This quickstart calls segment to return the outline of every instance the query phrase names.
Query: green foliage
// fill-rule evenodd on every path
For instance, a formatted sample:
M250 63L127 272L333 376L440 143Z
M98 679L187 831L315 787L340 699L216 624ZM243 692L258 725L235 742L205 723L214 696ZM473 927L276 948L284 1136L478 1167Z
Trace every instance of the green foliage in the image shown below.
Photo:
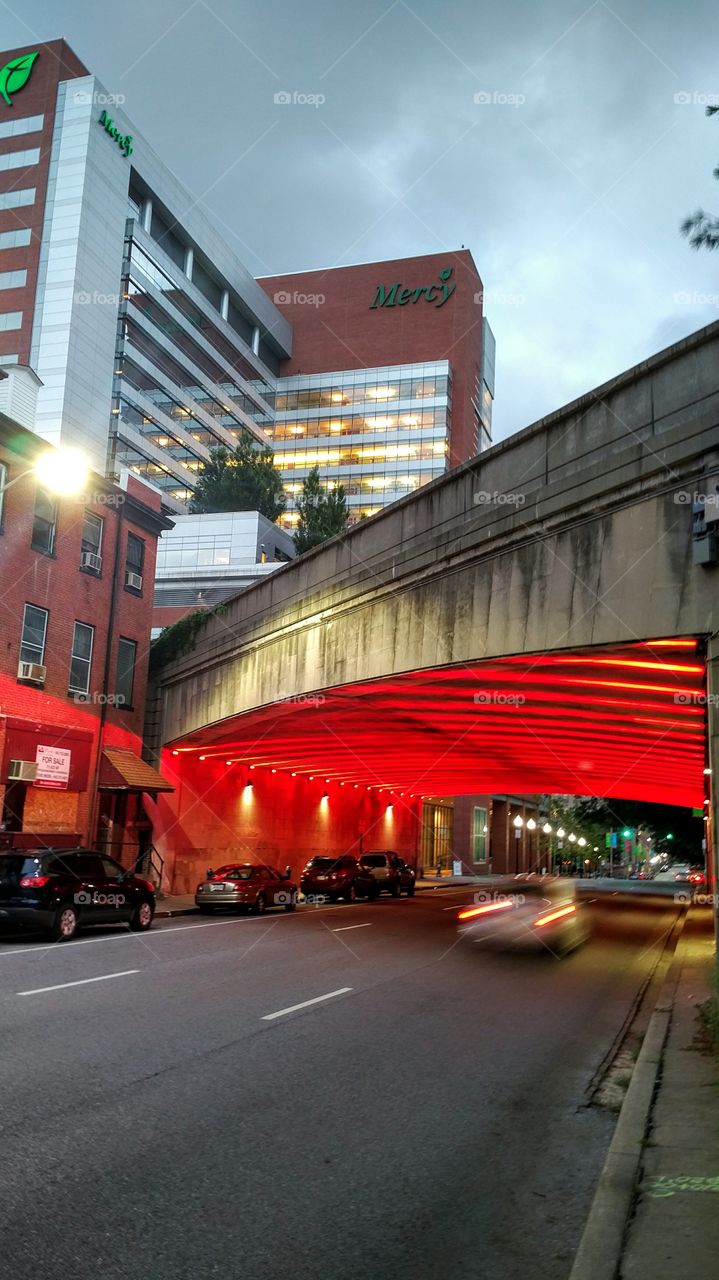
M211 618L222 615L225 611L225 606L221 604L211 609L200 609L194 611L170 626L164 628L158 637L151 643L149 655L149 669L151 673L192 651L199 635Z
M222 445L210 451L210 460L200 466L197 485L190 505L190 512L197 514L234 511L258 511L273 522L284 512L286 501L280 475L274 464L274 456L270 447L258 448L247 435L241 439L233 452Z
M330 490L323 488L319 478L319 470L316 465L311 470L303 484L302 493L297 502L299 518L295 535L295 543L299 554L318 546L329 538L346 531L349 521L349 515L344 488L341 484Z
M693 862L703 861L702 849L703 819L694 817L691 809L656 803L583 797L576 800L573 808L577 822L592 823L603 832L614 830L620 833L625 827L635 832L640 828L652 837L654 852L668 853L673 860ZM666 839L671 833L672 839Z
M700 209L684 220L681 225L681 233L687 237L692 248L697 249L703 248L713 250L719 247L719 218ZM719 106L707 106L706 111L707 116L713 116L719 112ZM713 176L719 179L719 166L713 170Z

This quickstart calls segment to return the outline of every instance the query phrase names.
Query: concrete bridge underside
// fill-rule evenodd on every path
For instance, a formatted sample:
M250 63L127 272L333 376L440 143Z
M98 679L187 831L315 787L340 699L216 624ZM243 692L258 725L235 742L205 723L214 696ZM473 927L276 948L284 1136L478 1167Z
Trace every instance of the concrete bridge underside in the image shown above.
M192 652L169 663L156 675L149 734L152 747L226 746L246 758L258 734L268 761L337 772L352 781L351 753L361 754L376 782L434 792L514 788L639 795L660 790L699 804L694 736L707 708L673 703L677 675L700 679L698 672L652 671L652 662L678 666L668 641L684 641L691 668L701 665L719 630L719 575L715 565L693 563L693 497L719 491L719 327L716 323L629 371L240 594L203 628ZM589 692L632 661L626 647L648 642L649 667L630 667L638 681L653 677L664 692L649 693L646 718ZM472 701L485 690L523 695L526 703ZM650 745L654 760L675 757L682 767L654 771L645 752ZM603 645L617 648L616 658L600 656ZM630 682L620 696L643 693Z
M220 765L243 788L254 769L387 792L386 798L516 792L574 794L630 798L702 807L704 799L705 733L705 669L700 642L687 638L647 644L497 660L415 672L296 697L204 727L172 746L172 753L191 767L196 787Z

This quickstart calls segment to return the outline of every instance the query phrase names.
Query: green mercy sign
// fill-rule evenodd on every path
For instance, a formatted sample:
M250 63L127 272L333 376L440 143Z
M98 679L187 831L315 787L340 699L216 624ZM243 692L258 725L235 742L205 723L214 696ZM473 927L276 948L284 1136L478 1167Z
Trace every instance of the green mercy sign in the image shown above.
M122 135L115 125L113 121L106 110L103 110L98 121L105 129L108 134L113 138L124 153L127 158L132 154L133 149L132 145L133 139L133 135Z
M449 283L453 273L453 268L449 267L439 271L439 282L428 285L404 289L399 281L390 287L378 285L369 309L403 306L409 303L415 304L422 300L434 304L435 308L443 307L456 289L456 282Z
M16 93L25 86L29 78L39 51L35 51L11 60L5 66L0 69L0 94L8 106L12 106L11 93Z

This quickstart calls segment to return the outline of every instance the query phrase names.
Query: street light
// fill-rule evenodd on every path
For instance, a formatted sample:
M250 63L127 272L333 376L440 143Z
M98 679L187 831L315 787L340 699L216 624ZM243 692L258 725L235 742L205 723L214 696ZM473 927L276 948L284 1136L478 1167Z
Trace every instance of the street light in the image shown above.
M28 476L34 474L43 487L60 496L72 496L80 493L85 489L90 471L89 460L81 450L68 447L49 449L38 457L31 467L20 473L7 483L0 486L0 499L17 483Z

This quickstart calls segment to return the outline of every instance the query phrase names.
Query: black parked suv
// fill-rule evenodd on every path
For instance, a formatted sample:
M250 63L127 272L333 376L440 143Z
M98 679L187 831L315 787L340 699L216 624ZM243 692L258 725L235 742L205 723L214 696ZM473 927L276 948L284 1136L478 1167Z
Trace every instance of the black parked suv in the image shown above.
M300 875L300 889L304 896L328 896L331 902L343 898L350 903L358 898L375 898L379 891L373 876L351 855L317 855L309 860Z
M73 937L79 927L90 924L127 923L133 931L143 931L151 927L156 905L155 889L152 883L128 871L106 855L87 849L46 848L8 851L0 854L0 923L15 923L48 931L55 940L66 941Z

